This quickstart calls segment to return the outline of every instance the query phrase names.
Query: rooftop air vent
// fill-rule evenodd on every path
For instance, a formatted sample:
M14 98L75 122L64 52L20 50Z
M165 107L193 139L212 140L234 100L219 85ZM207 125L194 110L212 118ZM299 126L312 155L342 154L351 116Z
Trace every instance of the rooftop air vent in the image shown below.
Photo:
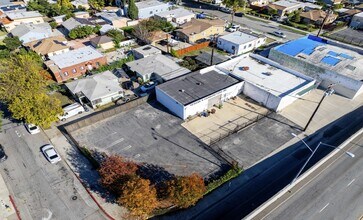
M144 50L150 50L152 48L149 46L144 48L142 49Z
M249 70L249 67L248 66L244 66L239 68L241 69L239 70L245 71Z
M198 85L202 85L202 83L200 82L195 83Z
M262 74L267 76L271 76L273 74L270 72L262 72Z
M184 89L180 89L179 92L185 92L185 90Z

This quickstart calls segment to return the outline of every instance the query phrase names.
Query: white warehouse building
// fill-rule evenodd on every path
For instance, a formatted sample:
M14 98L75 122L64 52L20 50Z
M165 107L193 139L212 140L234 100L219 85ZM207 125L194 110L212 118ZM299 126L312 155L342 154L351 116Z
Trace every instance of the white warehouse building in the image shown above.
M285 67L267 58L254 54L246 54L218 65L217 68L224 72L227 72L237 78L244 81L243 94L258 102L262 105L274 111L280 111L296 100L316 87L315 84L315 80L298 72Z
M214 105L218 105L231 98L240 94L243 87L243 82L219 70L212 66L196 72L193 72L162 84L156 87L156 96L158 101L180 118L184 119L202 112L213 107Z
M217 47L222 50L227 51L227 52L235 55L239 55L253 50L261 46L266 43L266 37L262 35L251 33L237 31L232 33L219 37L217 43Z

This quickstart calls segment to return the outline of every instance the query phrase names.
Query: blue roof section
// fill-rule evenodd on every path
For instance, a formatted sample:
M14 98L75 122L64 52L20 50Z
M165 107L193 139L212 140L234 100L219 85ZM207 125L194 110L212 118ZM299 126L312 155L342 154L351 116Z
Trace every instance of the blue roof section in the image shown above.
M329 65L334 66L341 61L340 59L330 56L326 56L320 61L322 62Z
M303 53L308 55L312 54L315 48L326 44L319 38L316 39L312 37L314 36L308 36L295 40L291 41L279 46L275 47L276 50L283 53L287 54L291 56L295 56L302 52Z
M340 54L337 53L333 51L329 51L328 54L329 55L336 57L340 55Z
M341 57L352 60L355 58L346 54L343 53L339 55Z

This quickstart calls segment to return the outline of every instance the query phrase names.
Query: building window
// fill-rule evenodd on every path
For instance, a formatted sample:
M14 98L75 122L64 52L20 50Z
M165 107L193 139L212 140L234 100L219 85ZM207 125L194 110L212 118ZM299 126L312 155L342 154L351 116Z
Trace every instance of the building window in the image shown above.
M100 65L100 63L98 62L96 62L96 66L99 67Z
M75 73L77 72L76 69L73 69L72 72Z
M246 49L246 45L245 44L244 49Z
M231 47L234 52L235 50L235 46L233 46Z
M83 65L82 67L81 65L80 70L84 70L85 69Z
M153 14L152 10L151 12L150 10L150 14Z
M64 72L62 73L66 76L68 76L68 72Z
M251 47L253 45L251 44L250 43L248 47Z

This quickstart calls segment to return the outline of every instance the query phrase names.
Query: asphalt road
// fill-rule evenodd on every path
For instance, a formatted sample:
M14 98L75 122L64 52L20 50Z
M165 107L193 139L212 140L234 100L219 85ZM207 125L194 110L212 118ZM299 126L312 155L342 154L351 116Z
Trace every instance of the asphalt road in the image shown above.
M0 133L0 142L4 147L8 157L6 161L0 164L0 173L3 177L11 193L20 212L22 219L34 219L38 220L55 219L105 219L96 205L79 182L63 161L56 164L50 164L40 151L40 147L48 143L47 138L43 132L33 135L29 134L25 129L23 125L18 125L4 120L3 133ZM72 200L72 196L77 196L76 200Z
M340 156L338 160L325 170L317 177L293 195L286 201L267 216L266 219L360 219L363 215L363 135L356 139L347 148L352 147L349 151L355 154L355 158L350 158L344 155Z
M285 29L281 29L278 27L278 23L271 21L261 21L253 19L250 19L246 17L238 17L234 16L234 24L238 24L242 26L261 33L267 34L271 38L275 39L282 42L299 38L303 36L303 35L292 32ZM187 7L196 12L203 12L209 15L217 16L219 18L224 20L231 21L231 14L230 14L216 10L216 7L192 1L186 0L188 1L183 1L183 6ZM279 30L286 34L286 38L284 39L280 38L268 33Z

